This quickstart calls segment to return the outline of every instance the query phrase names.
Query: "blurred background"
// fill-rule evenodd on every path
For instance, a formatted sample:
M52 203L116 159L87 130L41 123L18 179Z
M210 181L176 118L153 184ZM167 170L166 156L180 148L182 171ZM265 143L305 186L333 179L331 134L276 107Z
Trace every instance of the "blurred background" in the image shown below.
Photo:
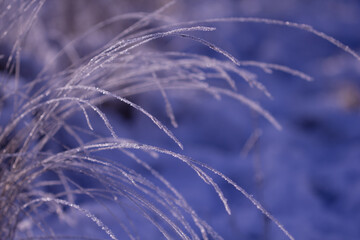
M228 52L240 60L258 61L285 65L313 76L314 82L308 82L294 76L277 71L270 74L250 66L246 70L257 75L258 80L267 87L274 99L269 99L259 91L250 87L240 79L236 79L239 92L258 102L278 120L283 128L280 132L262 117L238 102L224 97L220 101L205 93L196 91L169 91L168 95L179 127L173 128L166 114L164 102L160 92L151 92L132 96L131 100L145 108L172 130L184 146L183 152L142 114L123 105L110 102L103 105L120 136L141 142L170 149L207 164L227 175L251 194L270 212L275 216L296 239L331 240L347 239L352 240L360 239L360 62L345 52L322 39L302 30L272 25L248 23L213 23L205 25L216 27L216 31L196 34ZM261 17L308 24L348 45L360 54L360 2L355 0L271 0L196 0L179 0L164 12L164 19L155 24L173 23L222 17ZM97 23L112 17L131 12L152 12L165 5L168 1L114 0L65 0L61 1L47 0L28 38L22 54L22 65L21 74L25 81L31 81L47 62L70 41L79 36ZM201 217L205 220L225 239L287 239L273 223L269 221L243 196L220 178L215 179L228 199L233 215L228 215L214 190L202 182L192 170L181 162L163 156L148 162L179 190ZM97 50L135 21L123 20L110 25L85 38L58 61L51 65L51 71L61 71L82 57ZM160 51L177 51L200 54L223 60L223 56L198 43L185 39L171 37L150 42L145 48ZM97 234L96 229L92 230L80 224L74 223L72 229L61 225L54 226L59 232L72 234L77 232ZM144 226L139 232L145 232L144 239L160 239L160 233ZM82 206L94 212L101 211L94 203L85 201ZM10 52L10 46L5 42L0 47L3 52ZM116 224L109 222L109 226L116 229ZM1 58L1 69L4 69L4 62Z

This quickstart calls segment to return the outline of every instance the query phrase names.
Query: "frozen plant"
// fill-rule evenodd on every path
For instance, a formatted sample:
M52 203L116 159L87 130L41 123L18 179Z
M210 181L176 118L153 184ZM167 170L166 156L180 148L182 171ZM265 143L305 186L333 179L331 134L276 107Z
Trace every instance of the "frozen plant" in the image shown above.
M137 218L145 219L167 239L223 239L189 204L186 200L147 160L152 157L175 158L187 165L206 183L212 186L222 202L227 213L232 214L226 197L213 177L218 176L238 190L265 215L278 226L289 239L294 239L289 232L251 195L229 178L206 164L183 155L180 150L176 152L156 146L141 143L122 136L104 106L108 102L127 105L145 116L176 144L181 150L184 146L168 127L140 105L130 100L131 96L152 91L159 92L164 100L166 113L173 127L177 127L176 118L168 97L169 90L189 90L206 92L218 99L225 96L235 99L260 114L278 129L282 126L269 112L237 90L236 79L241 79L271 98L270 93L246 67L257 67L268 73L275 69L310 81L311 77L299 71L281 65L249 61L240 61L226 51L202 38L198 37L197 33L217 31L211 23L231 22L279 25L305 30L330 42L360 60L359 56L348 47L333 38L306 25L275 20L255 18L222 18L191 22L173 23L163 14L174 2L168 3L154 12L122 14L101 21L72 40L65 41L58 52L48 38L50 34L45 21L52 20L39 17L46 0L1 0L0 5L0 42L1 46L0 59L4 67L0 77L1 90L0 169L0 239L59 239L63 238L87 239L92 236L64 236L48 222L56 218L72 227L71 214L75 211L91 220L93 225L87 228L99 228L108 238L119 239L122 235L134 240L146 236ZM146 46L157 39L184 38L207 47L218 54L219 58L174 51L152 50ZM33 76L25 76L22 56L29 53L37 54L36 59L42 58L43 67ZM82 206L85 201L95 202L119 229L110 228L101 217ZM106 33L106 29L123 21L132 22L109 39L97 39L99 35ZM77 50L83 44L97 47L81 55ZM226 82L227 86L211 84L220 81Z

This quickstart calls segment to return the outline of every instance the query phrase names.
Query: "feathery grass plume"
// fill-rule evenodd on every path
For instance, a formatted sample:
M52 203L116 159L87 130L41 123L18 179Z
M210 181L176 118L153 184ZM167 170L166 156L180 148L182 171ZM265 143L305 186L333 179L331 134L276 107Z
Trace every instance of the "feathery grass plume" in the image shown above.
M68 215L80 214L89 219L89 228L99 228L108 239L128 238L135 239L146 236L139 225L139 218L147 220L165 239L223 239L220 235L200 217L176 188L147 162L148 157L176 158L187 165L206 183L213 187L223 204L226 211L231 215L231 210L225 195L213 177L219 176L239 191L282 230L289 239L294 239L288 232L260 203L228 177L207 165L176 152L155 146L147 145L122 137L103 107L104 103L114 100L127 105L145 116L177 145L182 149L183 145L167 126L142 107L128 98L134 95L151 91L159 92L165 103L164 108L173 127L177 127L176 118L168 97L168 90L198 90L206 92L219 99L223 96L231 97L259 113L278 129L282 126L271 114L257 103L238 92L235 79L241 79L271 98L265 86L257 80L255 75L247 70L247 66L257 67L270 74L272 70L282 71L309 81L311 77L299 71L281 65L250 61L240 61L226 51L195 35L199 32L209 32L217 30L208 24L216 22L240 22L282 25L307 31L328 41L359 59L358 55L344 44L306 25L267 19L249 18L216 19L174 24L162 13L175 2L171 2L151 13L135 13L118 15L102 21L74 39L65 42L57 52L46 38L48 29L39 13L46 0L1 0L0 5L0 39L2 46L11 48L9 52L0 53L0 60L5 61L5 70L0 75L1 96L0 165L0 239L91 239L90 236L61 236L54 225L49 224L56 216L60 222L66 222L70 229L74 224ZM188 38L206 46L219 54L223 58L217 59L202 55L174 51L164 52L146 49L147 44L159 38ZM133 20L132 24L95 49L80 56L76 50L82 43L104 33L103 29L124 20ZM39 41L44 52L37 53L43 58L44 66L33 78L22 74L22 54L27 51L36 44L28 39ZM111 228L107 222L81 204L87 201L95 202L103 211L104 219L111 218L110 224L116 223L117 230ZM208 80L224 81L229 87L213 86Z

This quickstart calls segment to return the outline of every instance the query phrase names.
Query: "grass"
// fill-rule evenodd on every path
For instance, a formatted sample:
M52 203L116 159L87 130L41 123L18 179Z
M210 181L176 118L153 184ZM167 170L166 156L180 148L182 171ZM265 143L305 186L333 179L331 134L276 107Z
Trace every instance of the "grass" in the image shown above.
M196 35L202 32L212 32L217 30L210 24L228 22L276 25L304 30L324 39L360 60L359 56L347 46L333 38L307 25L276 20L256 18L222 18L180 23L169 23L164 11L175 3L171 2L150 13L135 13L118 15L100 22L63 45L59 51L54 53L46 38L48 30L39 15L45 0L26 1L15 0L0 2L0 41L11 48L8 54L0 52L0 59L5 65L1 78L0 185L0 239L35 239L39 238L54 239L69 238L80 239L80 236L62 236L47 223L56 216L61 221L72 224L66 216L75 211L93 221L92 228L96 227L111 239L120 239L114 231L99 217L81 205L85 201L95 202L119 227L121 233L131 239L139 239L141 228L136 222L138 217L145 219L167 239L223 239L195 211L181 194L157 171L147 161L147 157L175 158L187 165L206 183L212 186L222 202L226 212L231 215L231 209L225 196L214 177L218 176L238 190L266 216L279 227L290 240L295 238L251 195L229 178L211 167L181 154L182 144L169 128L141 106L130 100L132 96L151 91L158 92L164 100L164 108L173 127L179 126L168 96L169 91L204 91L219 99L223 96L233 98L264 117L276 128L280 130L282 126L269 112L237 90L236 78L242 79L271 99L271 95L267 90L246 67L258 67L266 72L279 71L310 81L311 77L299 71L282 65L250 61L240 61L227 51ZM104 104L112 101L126 105L144 115L180 148L177 152L123 138L104 108ZM146 47L150 42L173 38L185 38L207 47L218 54L218 58L184 52L153 50ZM28 79L23 75L22 54L35 45L34 36L43 41L43 52L38 53L44 64L35 77ZM83 42L95 40L97 35L104 33L104 29L129 19L133 22L99 47L80 57L76 50ZM223 81L228 85L222 88L208 82Z

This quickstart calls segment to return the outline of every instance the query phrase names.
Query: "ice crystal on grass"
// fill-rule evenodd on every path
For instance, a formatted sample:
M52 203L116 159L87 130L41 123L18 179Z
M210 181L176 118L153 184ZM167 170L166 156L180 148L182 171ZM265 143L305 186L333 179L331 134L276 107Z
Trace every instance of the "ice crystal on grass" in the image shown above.
M335 39L306 25L275 20L254 18L222 18L176 24L170 23L163 13L173 2L149 14L141 13L125 14L113 17L101 22L55 51L46 40L48 30L39 14L45 0L14 0L0 2L0 42L12 48L8 55L0 53L0 59L6 59L5 70L0 77L1 94L0 169L0 239L30 239L45 237L52 239L63 238L48 222L58 218L65 221L71 209L76 210L88 218L111 239L118 239L117 234L122 234L132 239L137 239L142 235L134 213L149 222L167 239L223 239L196 212L176 188L148 163L146 156L178 159L191 168L203 181L214 189L227 213L232 214L227 198L213 176L220 177L240 192L280 228L289 239L294 239L283 226L251 195L229 178L212 167L176 152L155 146L140 143L122 136L102 106L106 102L114 100L127 105L145 116L182 149L182 143L168 127L140 105L128 99L137 94L154 91L161 95L164 101L164 109L173 127L179 126L169 96L171 90L189 90L206 92L219 99L223 96L233 98L263 116L277 129L281 129L280 123L266 110L238 90L237 81L241 79L267 96L272 97L264 85L246 67L250 66L259 68L270 74L273 69L310 81L311 77L297 70L277 64L238 60L227 51L198 36L199 32L212 32L216 30L211 24L225 22L259 23L285 26L305 30L326 40L359 59L355 52ZM146 49L147 43L166 38L185 38L207 47L218 54L219 58L174 51L163 52ZM91 35L124 19L137 19L132 24L96 49L80 56L76 50L84 39L91 42ZM22 53L36 54L27 45L34 46L32 31L45 34L39 37L45 44L39 56L47 56L42 68L35 78L29 79L22 75ZM100 218L80 204L87 201L95 202L122 230L116 232ZM220 81L226 83L224 88L211 83ZM61 60L65 55L70 61Z

